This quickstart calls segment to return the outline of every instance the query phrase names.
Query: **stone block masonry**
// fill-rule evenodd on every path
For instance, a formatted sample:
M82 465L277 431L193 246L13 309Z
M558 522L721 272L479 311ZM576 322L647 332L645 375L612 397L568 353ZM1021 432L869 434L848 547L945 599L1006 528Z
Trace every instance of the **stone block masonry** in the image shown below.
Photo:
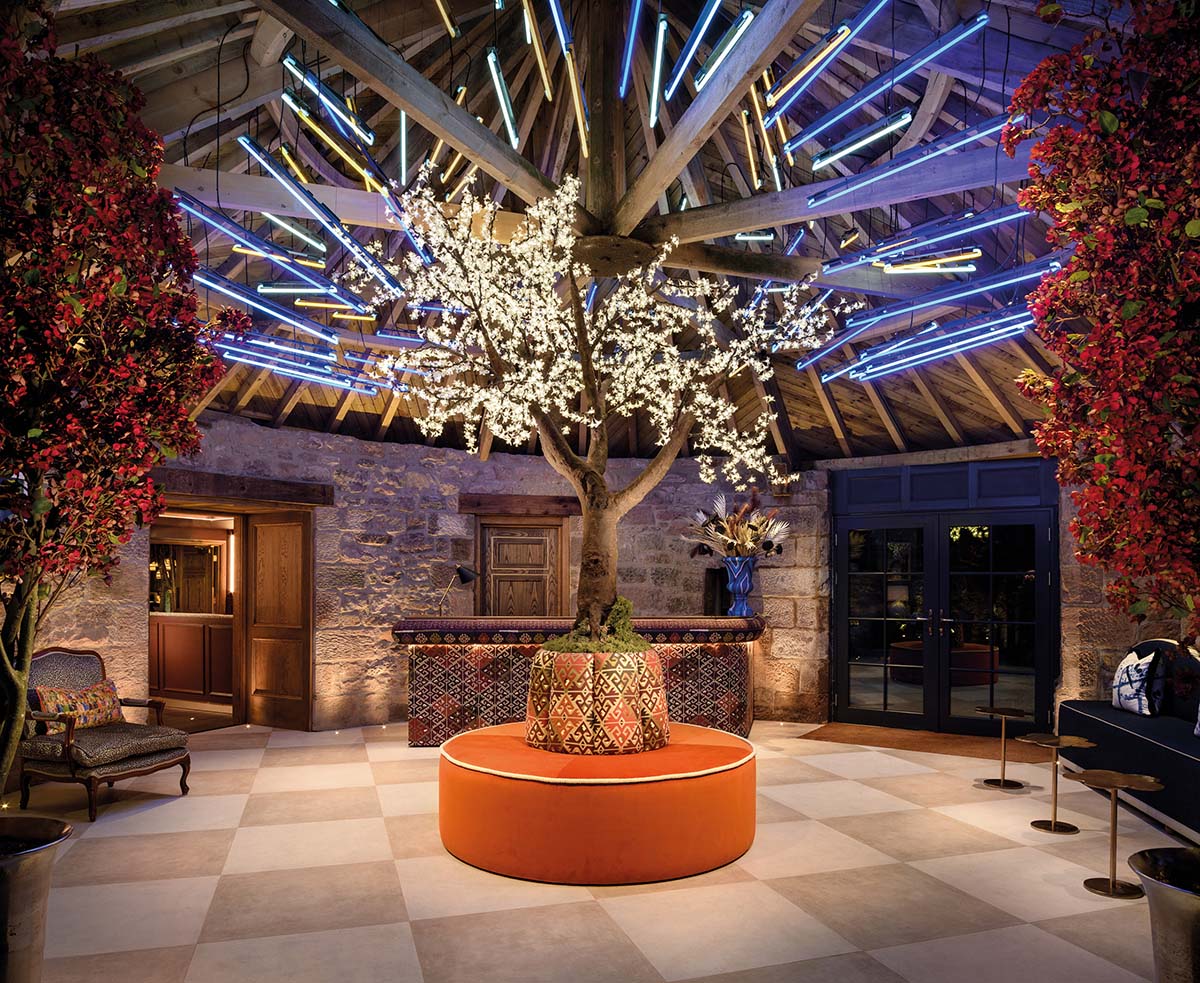
M318 730L404 719L408 703L406 661L391 639L391 628L402 616L436 614L437 599L458 562L476 563L474 517L458 513L459 490L485 494L571 494L571 488L539 457L493 453L486 462L461 451L408 444L366 442L353 437L262 426L226 414L206 413L200 418L205 437L199 455L171 464L202 471L334 484L334 504L314 511L314 725ZM763 561L754 608L768 613L772 626L757 647L753 674L756 713L768 719L825 720L828 704L828 509L825 473L812 472L790 497L763 496L764 506L780 508L796 533L782 556ZM688 556L689 548L679 537L695 508L708 508L719 489L700 482L694 461L682 459L619 527L619 587L642 617L701 613L705 568L715 565L712 558ZM41 642L100 649L125 695L145 696L148 684L148 535L141 532L124 550L111 587L90 580L53 611ZM470 616L475 611L472 590L455 587L445 613ZM619 486L641 467L641 462L616 459L610 463L610 481ZM572 571L579 561L579 518L570 519Z

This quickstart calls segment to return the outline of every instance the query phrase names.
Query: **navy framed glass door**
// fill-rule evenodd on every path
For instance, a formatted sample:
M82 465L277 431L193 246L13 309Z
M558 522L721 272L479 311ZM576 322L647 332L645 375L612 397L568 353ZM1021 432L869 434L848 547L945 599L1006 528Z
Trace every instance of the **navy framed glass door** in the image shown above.
M996 723L974 712L977 705L1017 706L1029 712L1028 727L1047 726L1055 667L1056 578L1051 510L1025 509L1008 511L844 517L837 521L834 540L834 718L844 721L970 733L991 733Z

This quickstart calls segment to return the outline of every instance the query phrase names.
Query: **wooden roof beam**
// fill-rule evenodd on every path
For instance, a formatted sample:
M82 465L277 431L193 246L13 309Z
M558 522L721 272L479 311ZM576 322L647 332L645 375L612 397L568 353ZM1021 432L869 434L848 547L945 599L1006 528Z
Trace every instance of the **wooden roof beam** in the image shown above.
M820 6L820 0L769 0L713 77L688 107L619 203L614 217L613 230L618 235L629 235L654 204L660 194L678 175L682 167L694 157L741 99L749 85L770 65L780 51Z

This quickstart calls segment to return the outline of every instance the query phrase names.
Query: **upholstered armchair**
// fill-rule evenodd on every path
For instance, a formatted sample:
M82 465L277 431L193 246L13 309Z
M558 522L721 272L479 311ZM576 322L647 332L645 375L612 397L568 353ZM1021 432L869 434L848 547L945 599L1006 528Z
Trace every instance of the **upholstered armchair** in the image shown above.
M74 782L87 787L89 820L96 820L98 787L104 782L111 788L116 781L176 766L181 766L180 793L186 796L190 759L186 732L162 725L164 701L120 698L121 707L144 707L154 711L156 724L116 722L93 727L77 727L76 717L69 713L43 713L38 705L37 686L81 691L106 679L103 658L95 651L55 648L41 650L32 656L29 680L29 701L23 738L18 749L21 756L21 809L27 809L33 782ZM63 728L47 733L47 724L61 724Z

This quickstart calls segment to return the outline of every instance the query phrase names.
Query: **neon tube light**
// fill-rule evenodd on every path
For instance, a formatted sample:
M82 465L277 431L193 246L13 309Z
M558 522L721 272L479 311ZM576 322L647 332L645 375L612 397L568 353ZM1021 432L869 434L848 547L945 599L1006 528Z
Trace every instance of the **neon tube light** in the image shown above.
M256 285L256 292L266 294L281 294L292 295L315 294L326 294L325 288L304 284L297 284L285 282L275 282L273 283L260 283Z
M657 126L659 115L659 108L662 89L662 73L664 64L668 26L667 14L659 13L656 29L653 70L650 94L650 123L651 127Z
M550 6L553 20L561 48L565 53L574 41L563 10L559 0L550 0Z
M644 0L631 0L629 17L622 60L621 75L618 90L618 94L622 101L626 97L631 76L633 55L636 44L636 34Z
M984 28L989 20L986 10L981 12L935 40L886 72L880 74L868 83L856 94L823 115L785 144L785 151L794 151L803 144L815 138L865 104L921 69L931 61Z
M977 266L971 262L964 262L945 265L915 266L901 266L890 264L884 264L883 269L884 274L937 274L972 273L977 271Z
M749 306L756 306L769 293L777 293L782 292L790 288L791 284L787 284L777 288L772 280L765 280L758 286ZM784 255L791 256L795 254L806 235L808 229L802 225L788 242L784 251Z
M948 332L938 338L959 337L983 327L1029 318L1028 308L1023 302L1001 308L959 318L945 325ZM851 369L856 369L860 364L927 344L929 335L942 329L942 325L934 319L913 334L893 339L860 352L857 361L851 364Z
M439 175L440 183L447 184L457 169L464 159L463 153L458 151L443 171Z
M337 319L357 321L376 321L376 315L372 314L360 314L342 311L344 312L334 312L331 316Z
M754 117L758 130L763 142L764 151L768 158L776 191L783 190L781 177L778 164L778 156L773 152L768 130L764 122L763 109L756 85L752 82L750 91L751 101Z
M1011 270L1005 270L965 283L952 283L941 289L872 309L859 311L847 318L846 324L848 328L863 329L879 322L898 316L912 313L934 306L965 300L975 296L1034 280L1039 280L1048 273L1055 272L1062 268L1062 257L1056 256L1041 259Z
M767 95L767 104L771 109L767 122L771 125L802 95L818 76L874 18L886 5L889 0L874 0L853 17L844 21L825 36L819 44L794 64Z
M473 164L464 174L462 178L446 199L448 201L452 200L467 187L478 171L478 164Z
M748 110L742 109L741 114L741 122L747 157L750 171L752 186L756 190L762 188L762 181L758 171L757 159L750 127L749 118L750 114Z
M879 261L874 265L881 265L886 273L906 273L974 272L974 267L971 261L981 258L982 250L977 247L967 249L924 254L912 257L897 258L894 262ZM972 268L968 270L956 268L956 264L970 264Z
M592 308L598 289L598 283L594 280L588 289L585 300L585 310L590 312Z
M849 231L843 236L839 242L839 249L844 249L856 242L860 237L862 231L858 229L854 229Z
M812 167L814 171L830 166L845 157L853 154L876 141L909 125L913 117L912 110L907 107L901 110L857 128L840 141L812 157Z
M297 356L331 362L337 361L337 354L335 350L324 345L306 343L298 340L258 333L251 332L238 336L225 334L224 339L230 342L234 341Z
M707 0L680 54L664 92L665 99L670 100L674 95L682 81L689 65L721 5L721 0Z
M517 149L520 142L510 93L502 72L497 49L492 46L487 49L487 60L490 72L512 148Z
M923 330L920 337L909 338L906 345L892 348L851 364L849 371L851 378L866 381L916 367L952 354L977 348L1003 339L1020 335L1035 322L1032 315L1022 307L1015 310L1009 308L963 319L947 324L942 334L931 334Z
M256 353L245 354L233 351L222 342L217 342L213 345L222 353L222 359L256 367L265 368L287 377L334 387L363 395L373 396L378 394L378 389L372 385L356 381L357 373L354 378L342 377L331 372L323 372L316 368L307 369L299 363L292 364L284 360L274 360L267 356L261 356Z
M329 301L313 301L302 298L293 302L296 307L335 310L351 310L350 306L345 304Z
M225 333L212 344L223 351L261 359L283 367L300 368L324 376L328 371L328 363L324 361L314 361L309 354L300 350L288 351L278 353L260 348L232 334Z
M321 340L334 344L338 343L338 336L312 320L297 314L233 281L227 279L214 271L205 268L193 274L193 279L209 289L216 290L243 305L265 314L274 319Z
M304 230L269 212L260 211L261 215L269 221L290 233L315 249L323 253L327 251L325 244Z
M294 90L284 89L281 97L283 102L293 109L299 119L310 129L349 166L357 172L371 191L382 191L387 184L359 159L355 151L347 145L341 137L326 131L319 123L309 107Z
M573 47L568 47L565 51L567 72L580 142L580 150L583 157L589 157L588 138L588 127L579 78L578 77ZM558 0L551 0L554 4Z
M269 154L248 135L242 134L237 137L238 143L315 219L377 280L387 288L398 292L403 290L394 278L346 229L334 214L301 185L289 177Z
M439 137L435 143L432 151L429 156L429 160L435 164L441 152L445 145L445 140ZM466 85L458 85L454 99L456 105L463 106L466 96Z
M406 306L408 310L421 313L427 313L464 315L468 313L467 309L442 304L432 303L423 303L421 304L410 304Z
M523 0L526 35L526 41L533 45L535 57L541 78L545 95L547 101L553 101L553 92L546 54L536 16L531 0Z
M739 241L766 242L774 241L774 232L768 228L760 230L741 232L736 233L734 238Z
M282 64L299 81L316 96L321 103L333 116L350 129L368 146L374 146L376 136L372 129L350 108L342 104L337 97L317 75L303 66L289 53L284 56Z
M285 162L299 181L303 184L308 184L309 180L305 172L299 162L294 158L289 149L287 143L280 144L280 152Z
M850 193L869 186L883 179L905 171L945 154L999 133L1009 121L1008 113L1004 113L942 138L930 144L916 147L897 156L890 161L875 167L863 173L849 177L835 185L808 197L809 207L834 200Z
M707 60L696 74L694 80L696 91L700 91L718 70L733 48L749 27L755 16L754 11L745 6L739 13L730 27L712 50Z
M436 6L441 17L448 34L452 38L457 38L461 36L461 30L447 6L445 0L435 0Z
M399 153L400 175L401 184L406 184L409 167L408 142L408 126L407 113L403 108L400 112L399 127Z

